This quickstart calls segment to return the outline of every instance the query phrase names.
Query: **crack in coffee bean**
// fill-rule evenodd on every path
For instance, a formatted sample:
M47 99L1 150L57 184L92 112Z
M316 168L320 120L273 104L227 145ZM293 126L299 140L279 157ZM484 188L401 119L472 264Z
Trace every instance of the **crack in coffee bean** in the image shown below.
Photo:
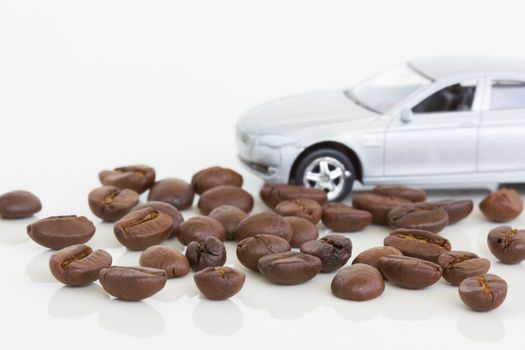
M142 223L150 221L156 218L160 215L159 211L156 210L141 218L133 221L128 224L123 228L125 233L129 234L128 230L135 226L142 224Z
M76 261L83 259L93 253L93 249L87 246L86 246L81 252L65 259L61 262L60 267L63 269L67 266Z

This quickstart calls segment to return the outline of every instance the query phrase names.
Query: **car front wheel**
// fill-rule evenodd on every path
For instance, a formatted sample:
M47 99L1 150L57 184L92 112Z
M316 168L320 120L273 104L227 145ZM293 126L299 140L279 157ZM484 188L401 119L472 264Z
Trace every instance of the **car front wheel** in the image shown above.
M345 154L337 150L327 149L319 149L308 154L300 160L297 166L294 178L296 184L321 189L326 192L329 201L341 201L350 193L355 179L355 171L352 163Z

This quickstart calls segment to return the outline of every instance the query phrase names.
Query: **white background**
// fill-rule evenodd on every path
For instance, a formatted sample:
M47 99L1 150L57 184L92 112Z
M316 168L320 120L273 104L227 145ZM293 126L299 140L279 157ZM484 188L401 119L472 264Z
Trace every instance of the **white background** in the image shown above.
M189 180L195 170L217 164L239 168L235 155L234 126L237 116L249 107L273 98L305 91L349 86L374 72L415 56L454 53L483 53L525 57L525 6L522 1L268 1L130 1L44 1L0 0L0 150L2 158L0 193L20 188L30 189L41 197L45 209L37 217L71 213L86 215L98 224L92 246L109 250L117 264L136 264L139 255L120 248L112 233L112 226L93 218L87 206L87 192L98 185L97 171L125 164L146 163L155 167L159 178L174 176ZM227 302L211 302L199 297L191 275L169 282L162 292L140 304L110 300L98 284L78 289L65 288L53 280L46 267L50 252L28 240L24 227L36 218L14 221L0 220L0 270L2 274L0 306L0 348L51 346L58 348L90 348L104 344L124 348L228 346L258 348L284 346L407 347L439 348L446 346L483 349L495 347L521 348L525 307L525 267L500 265L491 257L485 243L486 232L495 225L485 220L477 209L467 220L444 231L455 249L471 250L492 259L493 271L509 281L509 297L500 309L484 314L470 312L460 302L456 289L441 282L425 291L407 291L388 285L382 297L362 304L332 298L328 287L334 274L320 276L305 285L290 287L273 286L250 272L243 291ZM351 235L355 253L382 243L386 228L373 227ZM433 192L430 197L483 198L485 191L457 192ZM246 188L255 195L262 182L244 171ZM233 244L228 244L229 264L237 267ZM525 227L525 215L511 225ZM265 209L258 202L256 211Z

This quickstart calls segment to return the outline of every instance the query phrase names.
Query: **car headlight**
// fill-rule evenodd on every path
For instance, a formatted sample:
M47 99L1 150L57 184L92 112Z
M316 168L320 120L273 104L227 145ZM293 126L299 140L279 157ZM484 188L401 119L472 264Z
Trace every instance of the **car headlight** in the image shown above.
M281 147L292 144L297 142L298 141L294 138L289 136L284 135L280 135L266 134L268 135L263 135L258 138L257 139L257 144L258 144L274 148Z

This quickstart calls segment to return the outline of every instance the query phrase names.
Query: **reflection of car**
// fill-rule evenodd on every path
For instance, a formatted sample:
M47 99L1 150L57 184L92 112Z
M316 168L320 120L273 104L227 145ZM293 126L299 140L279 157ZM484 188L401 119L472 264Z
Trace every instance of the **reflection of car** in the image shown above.
M505 182L525 182L525 108L525 62L511 59L475 56L471 57L436 57L416 59L387 71L361 83L350 89L313 93L280 99L255 108L242 116L237 125L237 142L240 157L254 172L268 182L292 183L325 189L330 200L340 200L349 193L355 180L368 185L394 183L438 187L475 186Z

